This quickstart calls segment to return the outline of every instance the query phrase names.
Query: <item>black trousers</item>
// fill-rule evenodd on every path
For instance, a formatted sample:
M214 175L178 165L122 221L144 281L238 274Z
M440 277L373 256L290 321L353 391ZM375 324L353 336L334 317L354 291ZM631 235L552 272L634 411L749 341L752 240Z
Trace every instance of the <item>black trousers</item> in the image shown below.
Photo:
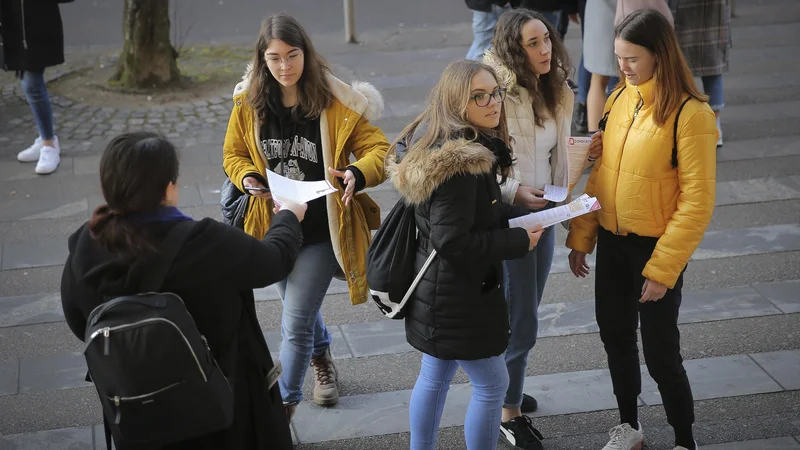
M633 399L641 393L641 379L636 330L640 320L644 358L649 373L656 382L664 404L669 424L678 429L689 429L694 421L693 397L680 352L680 337L677 322L681 300L683 273L679 277L673 289L669 289L660 301L640 303L642 287L645 281L642 272L656 245L658 239L633 235L619 236L600 228L597 247L596 272L596 316L601 336L607 355L614 393L618 398Z

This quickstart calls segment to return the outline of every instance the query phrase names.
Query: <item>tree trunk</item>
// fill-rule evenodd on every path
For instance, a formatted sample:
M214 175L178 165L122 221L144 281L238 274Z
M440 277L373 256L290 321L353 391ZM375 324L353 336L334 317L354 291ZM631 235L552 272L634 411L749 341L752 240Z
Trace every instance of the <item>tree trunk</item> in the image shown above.
M176 53L170 42L169 0L124 0L123 27L124 46L117 65L117 72L112 79L127 87L159 87L178 81L180 76L176 61Z

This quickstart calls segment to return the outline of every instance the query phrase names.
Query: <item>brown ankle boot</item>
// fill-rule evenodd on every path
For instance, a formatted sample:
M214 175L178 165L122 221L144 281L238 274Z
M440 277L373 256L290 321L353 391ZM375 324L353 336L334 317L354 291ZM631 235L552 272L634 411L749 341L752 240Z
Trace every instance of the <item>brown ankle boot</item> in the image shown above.
M329 349L324 354L318 357L312 357L311 365L314 369L315 379L315 386L313 392L314 401L319 405L324 406L328 406L335 405L338 401L339 397L338 390L337 372Z

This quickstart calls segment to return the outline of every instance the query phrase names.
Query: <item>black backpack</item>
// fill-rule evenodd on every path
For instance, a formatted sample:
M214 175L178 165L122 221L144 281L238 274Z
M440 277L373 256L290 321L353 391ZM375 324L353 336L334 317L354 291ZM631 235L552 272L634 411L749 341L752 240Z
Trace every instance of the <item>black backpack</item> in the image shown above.
M140 294L113 298L95 308L88 317L85 338L85 358L103 408L107 445L110 450L111 434L119 449L153 449L229 428L234 421L232 388L212 355L205 337L201 335L180 297L171 293L158 293L176 255L188 236L194 222L180 222L171 230L151 271L141 285Z
M385 316L392 319L402 319L406 316L404 309L414 290L437 254L434 248L419 273L415 273L414 267L417 250L417 231L415 219L415 207L407 205L401 198L395 205L377 231L368 250L366 275L371 297Z

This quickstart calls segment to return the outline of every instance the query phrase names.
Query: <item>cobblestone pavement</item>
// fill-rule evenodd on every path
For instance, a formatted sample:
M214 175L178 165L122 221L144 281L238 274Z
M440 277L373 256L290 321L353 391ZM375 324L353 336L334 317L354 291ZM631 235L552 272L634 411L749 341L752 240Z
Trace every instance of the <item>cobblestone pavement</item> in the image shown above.
M683 353L696 400L696 437L704 450L800 450L800 143L800 3L795 0L736 0L730 72L725 75L726 108L721 117L726 145L717 151L717 198L714 218L686 273L680 323ZM170 135L181 151L180 208L194 218L218 217L219 186L222 181L221 150L230 103L229 95L177 107L122 110L81 106L54 99L64 155L60 169L50 176L35 176L32 165L18 163L13 155L35 138L33 122L14 81L0 77L0 390L0 450L103 449L101 417L95 391L83 381L85 370L81 343L68 331L60 306L59 283L66 252L66 239L101 202L98 175L99 154L109 137L127 129L153 129ZM408 399L420 367L420 355L406 344L402 322L385 320L372 304L351 306L344 286L334 281L321 310L333 335L332 350L340 377L340 405L328 409L302 402L292 427L300 450L408 449ZM618 422L605 357L594 320L593 275L579 281L568 273L563 230L558 229L555 259L540 311L540 338L530 356L524 391L538 398L541 408L532 418L545 437L546 450L600 449L607 440L607 430ZM387 103L383 118L376 122L391 139L421 110L427 94L447 62L464 56L471 35L469 23L364 34L365 45L345 47L332 38L314 40L343 80L368 80L381 90ZM458 373L448 397L439 435L439 450L464 450L463 417L471 391L464 373ZM639 404L649 450L673 449L672 437L655 384L645 375ZM273 287L256 291L258 317L272 352L279 350L281 304ZM391 184L369 190L384 212L388 212L398 197ZM573 28L565 41L577 62L580 40ZM313 384L309 376L304 390L308 398Z

